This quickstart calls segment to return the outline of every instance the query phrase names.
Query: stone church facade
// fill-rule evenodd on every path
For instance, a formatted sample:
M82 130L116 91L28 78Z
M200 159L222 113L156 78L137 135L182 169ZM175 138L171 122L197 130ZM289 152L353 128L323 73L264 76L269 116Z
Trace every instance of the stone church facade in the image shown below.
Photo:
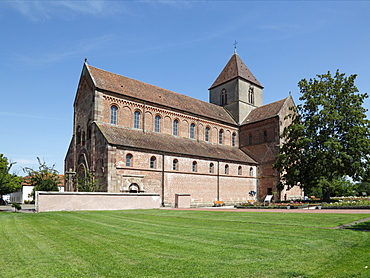
M210 102L205 102L94 67L85 63L81 75L74 103L74 117L73 136L65 160L65 172L72 171L83 177L89 171L107 192L131 192L156 193L160 194L163 205L173 205L175 201L175 194L190 194L193 205L208 205L218 200L233 204L259 199L274 193L276 200L281 199L301 198L302 192L297 188L277 190L280 179L278 174L272 167L281 143L280 135L283 129L290 122L285 117L294 103L291 97L266 105L262 103L263 87L243 62L236 52L229 61L209 90ZM76 185L70 184L65 191L77 191Z

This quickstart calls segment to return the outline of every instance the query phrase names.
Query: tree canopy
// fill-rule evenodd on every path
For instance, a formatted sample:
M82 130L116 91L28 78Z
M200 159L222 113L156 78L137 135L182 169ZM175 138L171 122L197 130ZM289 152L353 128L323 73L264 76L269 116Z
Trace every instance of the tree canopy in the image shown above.
M22 178L23 177L20 177L15 174L11 174L9 173L12 167L15 163L16 162L9 162L7 158L2 154L0 154L0 198L2 198L2 196L10 193L15 192L21 188Z
M75 179L75 181L77 188L79 192L96 192L103 191L103 186L100 182L99 184L99 180L95 179L94 175L91 171L87 170L82 174L84 175L77 175Z
M370 151L370 123L365 114L367 110L363 106L364 100L369 96L365 93L360 93L354 83L356 75L346 76L338 70L333 77L330 72L318 76L314 79L307 80L303 78L298 84L300 91L302 104L291 108L291 115L292 124L285 128L282 134L284 143L281 147L274 167L280 172L283 184L290 186L300 186L306 191L313 189L322 191L325 201L330 200L330 194L343 177L350 177L356 181L363 179L366 174Z
M61 183L61 178L60 180L59 172L55 169L55 165L51 166L52 167L47 166L45 162L41 162L39 158L37 158L38 162L39 162L39 166L38 171L27 167L23 169L28 175L25 179L26 183L34 187L32 194L33 198L36 191L59 191L58 187Z

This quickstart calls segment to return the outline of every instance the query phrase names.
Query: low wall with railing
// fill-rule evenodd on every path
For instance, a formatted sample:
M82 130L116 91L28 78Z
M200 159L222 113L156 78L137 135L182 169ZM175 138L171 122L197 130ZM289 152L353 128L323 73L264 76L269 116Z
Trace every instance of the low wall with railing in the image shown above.
M95 192L51 192L37 191L35 195L35 208L36 212L61 211L99 210L114 210L137 209L159 209L161 203L160 194L138 193L117 193Z

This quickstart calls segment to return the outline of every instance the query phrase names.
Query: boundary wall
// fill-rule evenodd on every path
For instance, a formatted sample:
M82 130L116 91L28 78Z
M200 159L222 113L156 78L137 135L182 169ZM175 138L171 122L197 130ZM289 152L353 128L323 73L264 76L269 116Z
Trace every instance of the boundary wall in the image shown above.
M160 194L140 193L117 193L95 192L51 192L37 191L35 195L36 198L35 207L36 212L63 211L101 210L114 210L137 209L159 209L161 202Z

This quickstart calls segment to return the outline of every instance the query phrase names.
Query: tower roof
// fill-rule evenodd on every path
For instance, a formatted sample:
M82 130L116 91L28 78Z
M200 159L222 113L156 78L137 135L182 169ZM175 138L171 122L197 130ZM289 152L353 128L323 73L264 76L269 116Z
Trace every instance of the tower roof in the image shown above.
M244 79L252 83L253 84L263 88L263 87L248 68L241 59L238 55L237 53L234 53L220 74L210 88L211 89L222 84L231 80L239 77Z

